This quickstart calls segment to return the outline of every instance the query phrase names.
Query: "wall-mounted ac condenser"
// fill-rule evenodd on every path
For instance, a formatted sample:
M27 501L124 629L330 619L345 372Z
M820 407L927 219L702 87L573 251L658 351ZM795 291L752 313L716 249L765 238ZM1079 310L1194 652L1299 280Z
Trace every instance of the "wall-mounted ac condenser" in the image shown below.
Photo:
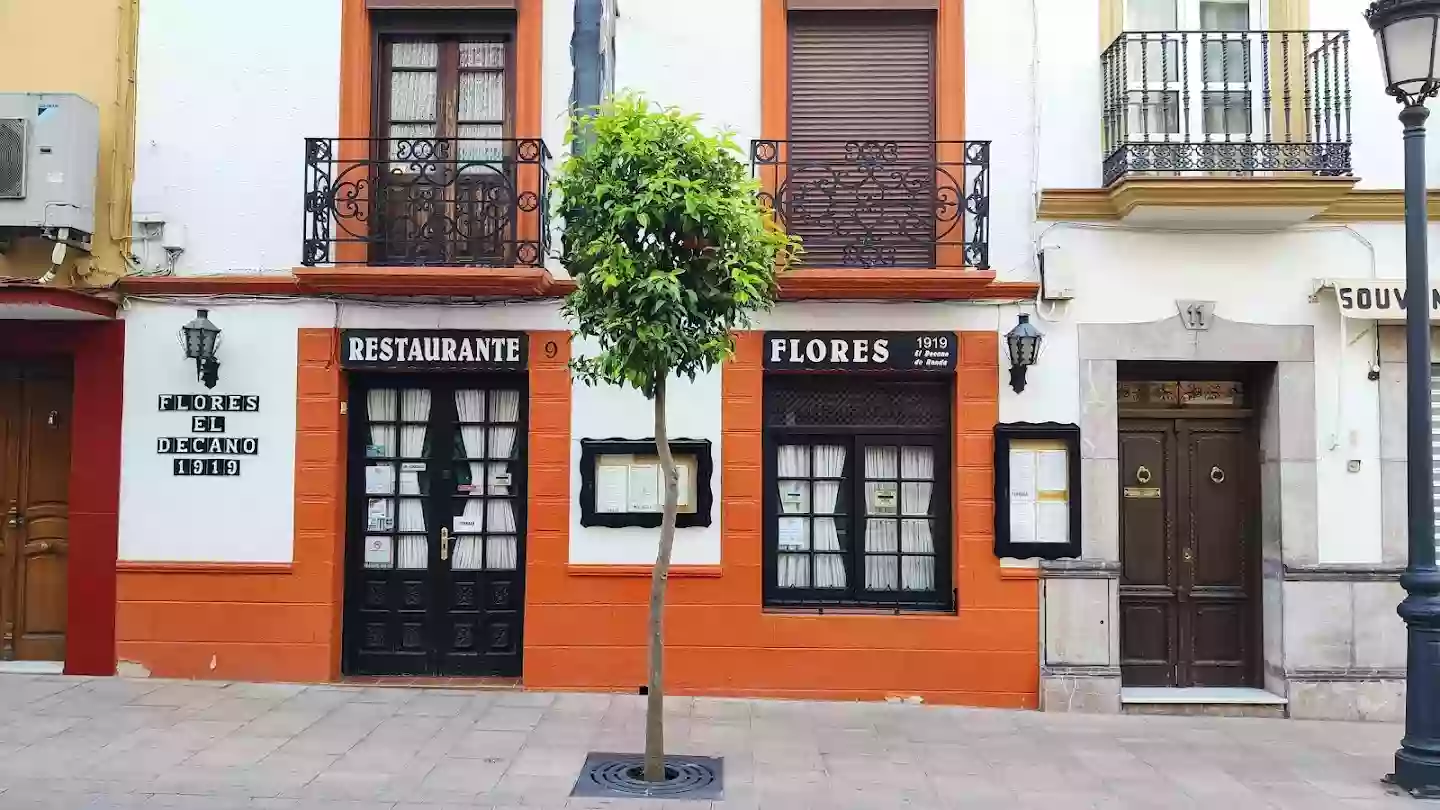
M0 232L52 232L62 228L70 229L69 239L88 241L93 232L96 179L99 150L99 112L94 104L75 94L0 93Z

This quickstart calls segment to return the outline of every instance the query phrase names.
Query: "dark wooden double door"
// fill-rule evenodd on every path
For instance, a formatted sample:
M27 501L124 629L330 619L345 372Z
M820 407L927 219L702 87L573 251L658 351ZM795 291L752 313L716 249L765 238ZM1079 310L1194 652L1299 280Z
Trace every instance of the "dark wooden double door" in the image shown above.
M468 676L518 676L521 669L524 567L526 404L524 376L396 375L352 378L350 403L350 456L344 672L355 675Z
M0 660L63 661L65 657L67 617L68 505L72 382L69 364L13 364L0 361Z
M1121 556L1122 574L1119 587L1122 683L1127 686L1195 687L1256 686L1259 679L1258 653L1260 638L1255 600L1259 579L1255 519L1258 448L1247 420L1212 418L1120 419Z

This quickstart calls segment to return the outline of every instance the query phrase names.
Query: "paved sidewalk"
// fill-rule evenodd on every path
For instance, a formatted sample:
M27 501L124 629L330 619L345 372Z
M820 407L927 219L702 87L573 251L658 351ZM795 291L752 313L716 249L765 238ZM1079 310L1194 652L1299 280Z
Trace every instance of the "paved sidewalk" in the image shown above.
M639 751L643 727L643 699L633 696L11 676L0 676L0 808L230 810L453 810L457 808L631 808L635 810L776 810L1072 808L1372 809L1427 805L1387 794L1379 784L1401 733L1397 726L1249 719L1062 715L901 705L676 698L669 707L668 734L673 752L725 756L724 802L567 799L587 750Z

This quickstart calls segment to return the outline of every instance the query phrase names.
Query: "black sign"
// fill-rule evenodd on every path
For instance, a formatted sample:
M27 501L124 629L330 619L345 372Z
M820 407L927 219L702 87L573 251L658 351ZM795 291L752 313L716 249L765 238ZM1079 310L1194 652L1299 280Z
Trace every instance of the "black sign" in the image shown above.
M157 454L258 455L258 438L250 437L204 436L183 437L161 437L157 439Z
M183 411L181 412L258 412L260 400L259 395L228 394L160 394L158 408L161 412Z
M213 413L254 413L259 411L260 397L252 394L161 394L157 400L160 412L186 412L200 414L190 416L190 426L193 436L163 436L157 438L157 455L211 456L172 459L172 475L179 476L235 477L240 475L241 465L238 458L217 458L213 456L258 456L258 438L226 436L227 418Z
M955 370L957 354L957 336L952 332L765 332L763 367L770 370L833 370L864 371L868 370L947 372Z
M195 476L228 477L239 476L241 464L240 459L214 458L175 458L173 462L173 476Z
M341 332L341 366L347 368L409 371L522 370L527 366L527 335L519 332L487 332L456 330L394 330L350 329Z

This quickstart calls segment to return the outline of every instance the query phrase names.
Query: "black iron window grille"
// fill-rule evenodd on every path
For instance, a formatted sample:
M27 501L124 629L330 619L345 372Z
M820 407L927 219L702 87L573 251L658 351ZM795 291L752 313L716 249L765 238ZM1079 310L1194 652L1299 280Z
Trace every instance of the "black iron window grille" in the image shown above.
M550 228L547 198L549 150L541 139L398 137L390 138L312 138L306 140L303 265L360 264L403 266L543 266L549 248Z
M1219 173L1238 176L1291 172L1323 176L1350 175L1352 134L1349 35L1346 31L1205 31L1125 32L1102 55L1103 117L1103 178L1106 185L1133 174Z
M954 610L949 484L950 384L947 380L918 382L833 376L768 374L766 400L764 605L785 608L855 608L939 611Z
M752 142L752 168L761 185L762 200L771 207L789 233L802 237L805 249L804 265L815 267L989 268L989 141L889 141L875 140L799 141L759 140Z

